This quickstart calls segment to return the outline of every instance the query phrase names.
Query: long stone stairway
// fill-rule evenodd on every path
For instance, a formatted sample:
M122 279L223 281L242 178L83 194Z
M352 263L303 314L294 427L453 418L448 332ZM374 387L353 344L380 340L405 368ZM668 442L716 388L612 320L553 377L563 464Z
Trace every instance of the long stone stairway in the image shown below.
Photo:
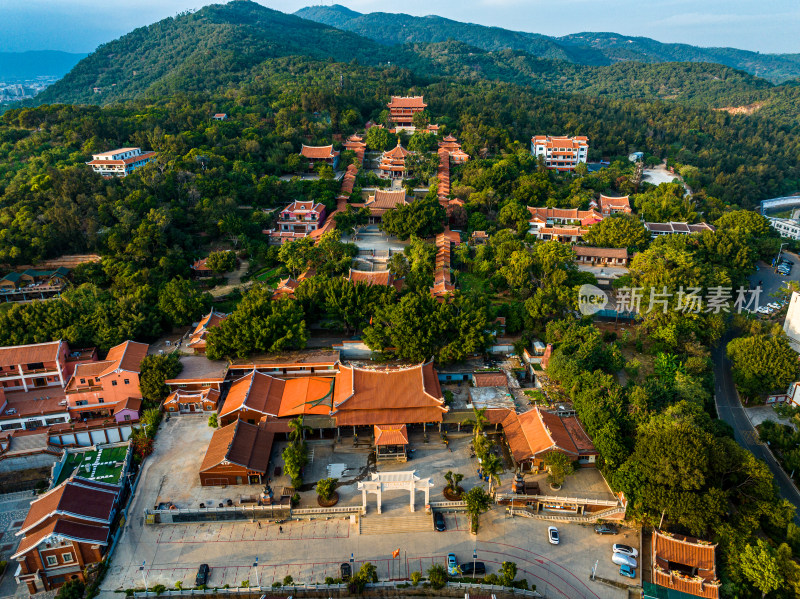
M382 514L372 513L359 519L360 534L364 535L421 532L429 532L433 530L433 525L432 514L427 513L423 510L415 512L407 512L403 514L398 510L394 510L389 514Z

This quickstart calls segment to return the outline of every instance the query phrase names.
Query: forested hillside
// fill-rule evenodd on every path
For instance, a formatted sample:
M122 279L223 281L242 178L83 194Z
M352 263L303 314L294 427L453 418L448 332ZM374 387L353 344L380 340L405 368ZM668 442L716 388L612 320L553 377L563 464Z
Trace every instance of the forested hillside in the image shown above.
M72 102L85 103L104 103L144 95L153 97L181 91L199 91L222 88L258 76L257 67L266 59L289 55L300 55L346 61L354 59L366 64L375 64L389 60L395 54L385 47L350 33L266 8L254 2L238 1L223 5L210 5L194 13L185 13L136 30L116 40L101 46L63 78L36 97L36 103Z
M634 37L611 33L586 32L556 37L460 22L436 16L416 17L404 14L386 13L359 14L340 5L307 7L295 12L298 16L356 33L387 45L436 42L456 40L490 51L507 49L524 51L536 57L563 60L586 65L606 65L621 61L656 62L700 62L717 63L742 70L777 83L798 77L800 73L800 57L795 55L765 54L733 48L704 48L683 44L670 44L643 37Z
M213 5L141 28L103 46L81 62L62 79L27 104L67 102L105 104L121 100L145 97L155 98L177 92L223 92L244 82L269 77L270 59L288 56L301 56L345 62L352 61L384 69L397 66L411 70L420 81L444 77L470 83L481 80L509 82L537 89L619 99L666 100L705 108L728 109L745 113L762 112L789 120L798 115L800 107L794 102L797 86L774 86L767 81L720 64L619 62L604 66L589 66L561 59L539 58L523 50L486 49L455 40L390 47L358 35L272 10L245 0L222 5ZM479 44L480 27L469 39Z

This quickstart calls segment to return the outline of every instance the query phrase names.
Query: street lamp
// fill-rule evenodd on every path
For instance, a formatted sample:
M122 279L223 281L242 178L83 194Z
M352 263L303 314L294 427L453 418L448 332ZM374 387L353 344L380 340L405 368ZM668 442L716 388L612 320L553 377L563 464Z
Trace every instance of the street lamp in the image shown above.
M256 584L257 587L260 588L260 584L258 572L258 556L256 556L255 561L253 564L253 568L255 568Z
M477 553L476 548L474 548L473 553L473 572L472 577L474 581L475 576Z
M142 565L139 569L142 573L143 578L145 587L145 591L147 591L148 587L145 568L146 564L146 561L143 561Z
M593 580L595 579L596 569L598 565L599 561L600 560L596 560L596 561L592 568L591 575L591 579Z

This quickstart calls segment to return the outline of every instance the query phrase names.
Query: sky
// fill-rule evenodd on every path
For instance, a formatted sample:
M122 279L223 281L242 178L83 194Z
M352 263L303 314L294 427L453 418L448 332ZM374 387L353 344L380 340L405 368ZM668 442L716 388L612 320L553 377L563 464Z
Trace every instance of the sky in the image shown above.
M800 53L800 2L795 0L439 0L434 3L429 0L339 0L340 4L359 12L397 12L397 6L403 6L403 12L419 16L434 14L456 20L557 36L585 31L602 31L648 37L664 42L678 42L701 46L727 46L768 53ZM0 51L55 50L74 52L91 52L100 44L118 37L133 29L190 9L199 8L211 0L109 0L103 3L92 0L0 0L3 18L0 22ZM257 0L264 6L291 13L310 4L318 4L323 0Z

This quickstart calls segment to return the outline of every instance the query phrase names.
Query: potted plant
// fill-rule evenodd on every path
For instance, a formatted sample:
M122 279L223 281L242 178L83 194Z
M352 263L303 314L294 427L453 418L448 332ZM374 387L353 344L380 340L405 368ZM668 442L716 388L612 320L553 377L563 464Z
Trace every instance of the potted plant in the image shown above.
M444 476L448 484L447 484L443 490L443 496L450 501L457 501L461 499L464 491L459 484L463 479L464 475L459 473L455 473L451 471L447 471Z

